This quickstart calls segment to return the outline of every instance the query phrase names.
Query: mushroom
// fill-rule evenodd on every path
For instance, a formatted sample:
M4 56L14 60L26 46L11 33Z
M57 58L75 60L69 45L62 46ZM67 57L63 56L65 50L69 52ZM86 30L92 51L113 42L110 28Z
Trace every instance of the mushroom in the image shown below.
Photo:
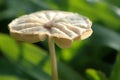
M9 28L11 36L15 38L16 40L21 41L29 42L33 43L36 42L43 41L48 37L49 50L51 58L52 70L52 80L58 80L57 65L55 51L54 41L59 47L63 48L67 48L71 46L74 40L82 40L87 38L92 34L92 30L91 27L92 23L87 17L80 15L76 13L62 11L50 10L44 10L46 11L41 11L22 16L14 20L9 24Z

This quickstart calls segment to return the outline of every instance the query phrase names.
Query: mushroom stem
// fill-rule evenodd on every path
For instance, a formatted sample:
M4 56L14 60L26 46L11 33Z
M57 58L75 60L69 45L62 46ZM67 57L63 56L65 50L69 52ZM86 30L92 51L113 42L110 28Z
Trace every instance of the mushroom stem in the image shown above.
M57 66L56 55L55 50L54 41L52 37L49 37L49 49L51 61L51 65L52 73L52 80L58 80L58 75Z

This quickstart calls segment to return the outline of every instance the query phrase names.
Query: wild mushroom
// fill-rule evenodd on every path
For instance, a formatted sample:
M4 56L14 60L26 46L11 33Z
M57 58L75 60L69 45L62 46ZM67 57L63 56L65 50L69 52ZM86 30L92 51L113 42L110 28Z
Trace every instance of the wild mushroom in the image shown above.
M91 27L92 23L88 18L83 16L76 13L60 11L48 10L44 11L42 11L33 13L28 15L25 15L14 20L9 24L9 29L11 34L16 40L20 41L24 41L33 43L35 42L44 41L48 36L49 44L49 49L51 57L52 71L52 80L58 80L57 65L55 52L54 41L59 47L63 48L67 48L70 47L73 41L76 40L82 40L87 38L92 34L92 30Z

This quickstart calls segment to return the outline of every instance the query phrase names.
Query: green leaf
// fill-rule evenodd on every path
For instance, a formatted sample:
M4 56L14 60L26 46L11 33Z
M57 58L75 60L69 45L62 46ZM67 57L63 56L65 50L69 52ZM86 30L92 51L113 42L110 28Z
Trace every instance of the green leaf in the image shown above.
M120 51L117 55L117 58L114 66L111 74L110 80L120 80Z
M72 69L68 66L62 63L60 63L59 66L59 75L61 79L62 80L85 80L81 75Z
M26 80L25 76L26 78L26 75L22 72L21 72L12 64L6 59L2 57L1 59L0 57L0 80Z
M118 51L120 51L120 34L116 32L114 32L114 31L107 28L103 27L99 25L94 25L93 28L93 34L91 39L92 43L98 43L95 45L104 45L114 49Z
M0 80L20 80L18 77L14 76L4 75L0 75ZM21 79L24 80L26 79Z
M0 34L0 47L5 56L13 63L17 66L15 67L19 67L17 68L23 71L34 78L39 80L43 79L41 80L50 80L50 76L46 73L48 72L45 72L40 64L42 62L46 59L46 54L40 49L30 44L25 43L19 44L16 43L13 39L6 35L2 34Z
M47 1L37 0L20 0L22 1L17 0L13 0L7 1L9 0L3 0L3 3L5 3L4 7L5 5L5 9L4 10L0 12L0 20L4 19L8 19L17 17L24 14L33 12L48 9L46 10L51 9L52 9L51 6L47 6L49 5L45 2Z
M75 41L72 46L73 47L69 47L71 48L61 50L60 55L59 53L60 57L61 58L65 61L68 62L70 62L70 60L71 60L75 57L79 50L79 49L83 47L83 45L87 42L83 41ZM74 53L74 54L73 55L73 53Z
M105 0L107 1L112 5L114 5L120 7L120 3L119 5L120 1L120 0Z
M48 75L51 75L50 62L49 57L46 53L46 52L39 48L31 44L25 43L19 43L19 44L14 41L13 39L6 35L2 34L0 34L0 48L4 54L9 60L10 61L17 66L15 67L17 68L21 71L32 77L33 79L42 80L50 80L50 76ZM59 65L58 69L60 73L60 78L63 80L71 80L69 79L74 80L74 79L78 80L84 80L81 76L80 74L79 74L71 68L67 67L64 63L64 66L62 63L58 63ZM7 45L4 44L6 43ZM67 72L64 72L65 71Z
M119 20L120 22L120 18L114 14L114 12L111 7L110 7L108 3L100 1L92 3L87 2L87 0L76 0L72 1L74 0L69 0L69 11L71 11L76 12L89 17L91 19L92 19L93 22L97 22L95 21L102 23L100 24L104 24L108 26L106 27L110 27L110 28L118 30L119 29L120 31L120 26L119 28L120 25Z
M87 77L88 75L89 80L107 80L107 79L103 73L99 71L97 71L93 69L87 69L86 71Z

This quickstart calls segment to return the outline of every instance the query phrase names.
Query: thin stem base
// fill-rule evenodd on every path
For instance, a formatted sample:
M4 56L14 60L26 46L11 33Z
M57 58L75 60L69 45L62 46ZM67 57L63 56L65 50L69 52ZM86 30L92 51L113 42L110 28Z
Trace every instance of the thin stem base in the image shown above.
M55 48L54 41L52 37L49 37L49 49L51 61L52 75L52 80L58 80L58 76L57 65L56 57Z

